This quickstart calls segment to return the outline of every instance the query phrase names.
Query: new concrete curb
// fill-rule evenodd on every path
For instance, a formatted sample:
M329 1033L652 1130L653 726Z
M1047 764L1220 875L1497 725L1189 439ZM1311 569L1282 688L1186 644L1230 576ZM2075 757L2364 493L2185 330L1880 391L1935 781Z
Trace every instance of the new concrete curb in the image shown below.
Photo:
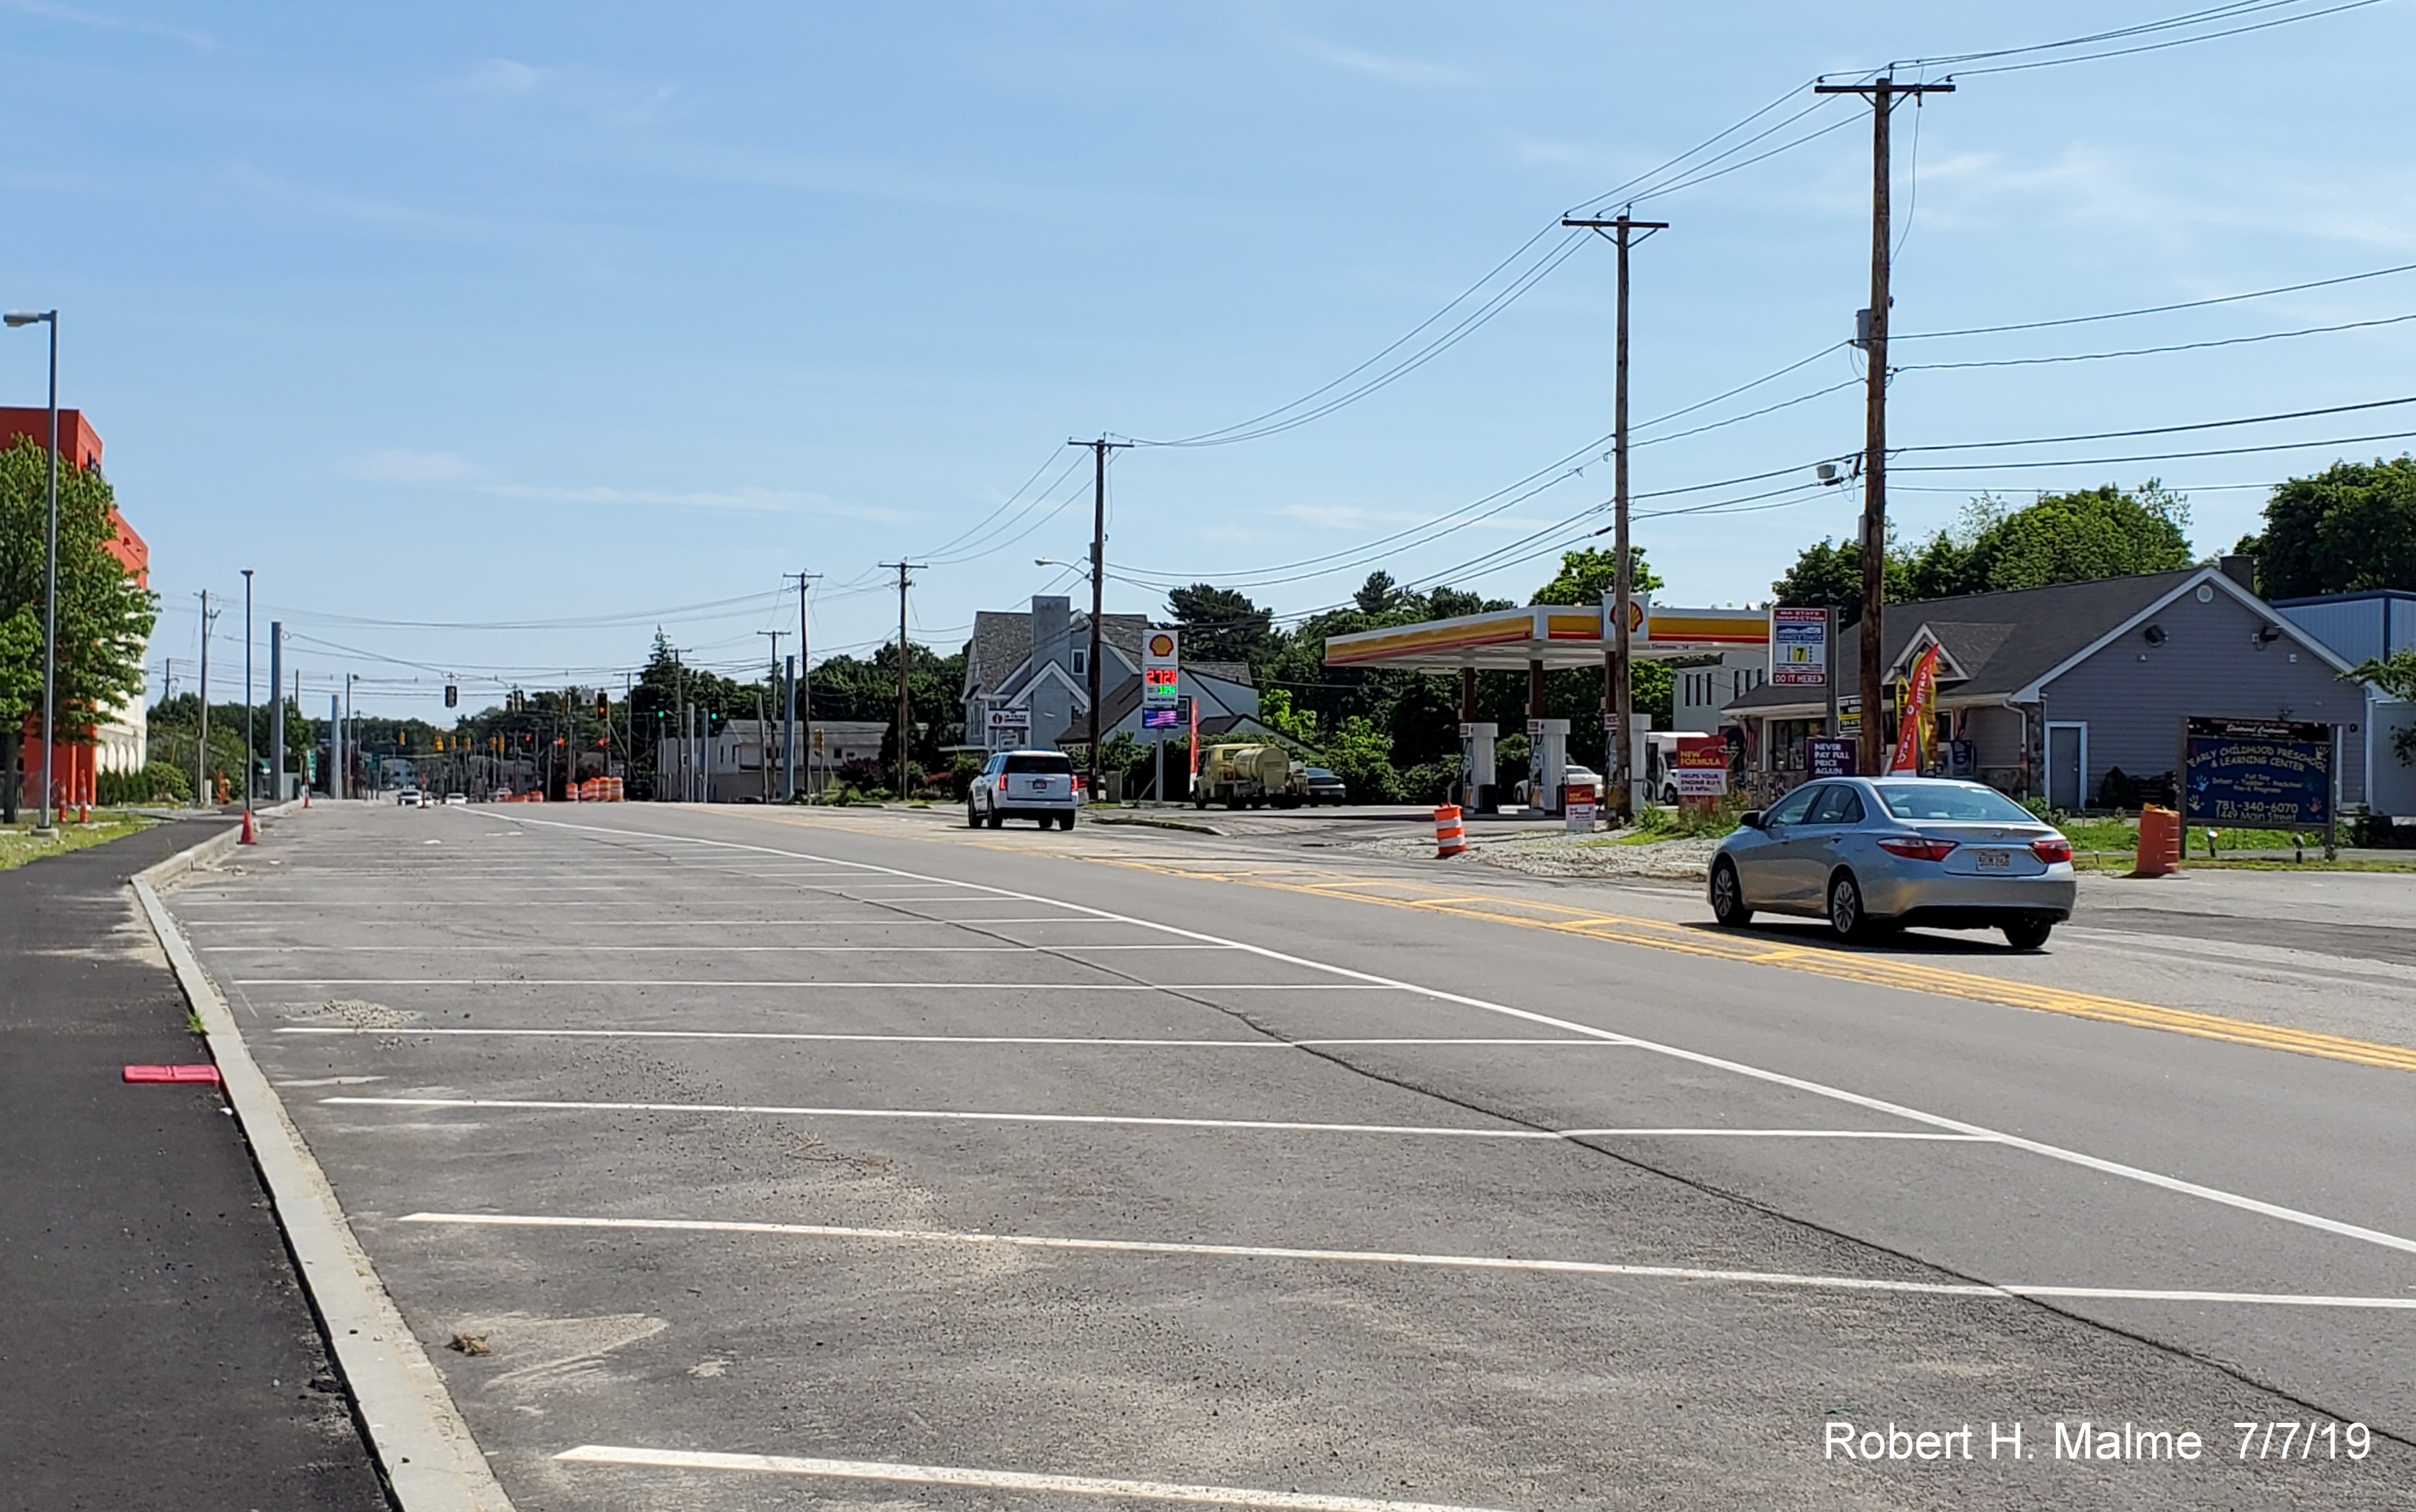
M235 832L228 831L135 876L132 887L189 1003L201 1019L228 1098L271 1194L274 1209L393 1495L402 1512L512 1512L512 1507L423 1349L410 1331L355 1237L329 1184L243 1040L238 1025L159 898L159 887L234 850Z

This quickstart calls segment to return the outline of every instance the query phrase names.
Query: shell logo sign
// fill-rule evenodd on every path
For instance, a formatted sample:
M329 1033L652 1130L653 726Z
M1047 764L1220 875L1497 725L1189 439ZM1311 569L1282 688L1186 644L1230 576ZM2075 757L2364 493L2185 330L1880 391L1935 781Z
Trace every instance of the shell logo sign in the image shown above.
M1173 629L1155 628L1145 633L1142 675L1144 710L1171 710L1179 700L1179 633Z

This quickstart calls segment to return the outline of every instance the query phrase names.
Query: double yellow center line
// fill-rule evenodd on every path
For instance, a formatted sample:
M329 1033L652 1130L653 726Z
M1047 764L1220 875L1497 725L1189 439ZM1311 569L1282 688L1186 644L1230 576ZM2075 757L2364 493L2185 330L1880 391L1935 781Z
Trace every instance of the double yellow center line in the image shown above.
M1831 947L1819 947L1502 894L1448 889L1412 878L1369 877L1324 868L1280 863L1178 862L1116 857L1100 851L1017 846L1004 848L1148 871L1192 880L1246 885L1574 936L2116 1024L2395 1070L2416 1072L2416 1049L2009 980ZM891 836L932 840L959 838L895 823L875 828L842 822L842 827ZM828 821L830 816L758 815L801 825Z
M2416 1048L2370 1041L1955 970L1842 949L1799 945L1758 936L1521 898L1442 889L1413 879L1370 878L1306 867L1268 866L1230 868L1122 860L1095 855L1083 858L1198 880L1243 884L1559 933L1907 990L2085 1018L2403 1071L2416 1071Z

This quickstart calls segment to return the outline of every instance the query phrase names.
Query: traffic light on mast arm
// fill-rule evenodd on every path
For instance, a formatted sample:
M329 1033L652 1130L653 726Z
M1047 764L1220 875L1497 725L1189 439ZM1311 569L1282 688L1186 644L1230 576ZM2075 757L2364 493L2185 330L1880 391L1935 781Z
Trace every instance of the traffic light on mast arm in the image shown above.
M600 688L596 692L595 706L595 714L597 719L601 720L609 718L610 707L609 696L606 690Z

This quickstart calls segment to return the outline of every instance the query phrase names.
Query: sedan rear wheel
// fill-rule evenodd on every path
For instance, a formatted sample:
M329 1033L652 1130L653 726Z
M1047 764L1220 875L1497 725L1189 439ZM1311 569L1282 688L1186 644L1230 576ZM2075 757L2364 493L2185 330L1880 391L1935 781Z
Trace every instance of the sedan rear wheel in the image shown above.
M2042 948L2050 936L2053 925L2049 920L2025 920L2018 922L2005 925L2002 929L2009 945L2016 951L2032 951Z
M1723 926L1732 928L1742 927L1749 923L1754 911L1744 904L1739 877L1732 862L1723 857L1714 863L1710 879L1710 899L1716 921Z
M1850 873L1840 872L1831 882L1828 898L1828 918L1833 932L1841 941L1857 942L1867 939L1873 932L1857 882Z

